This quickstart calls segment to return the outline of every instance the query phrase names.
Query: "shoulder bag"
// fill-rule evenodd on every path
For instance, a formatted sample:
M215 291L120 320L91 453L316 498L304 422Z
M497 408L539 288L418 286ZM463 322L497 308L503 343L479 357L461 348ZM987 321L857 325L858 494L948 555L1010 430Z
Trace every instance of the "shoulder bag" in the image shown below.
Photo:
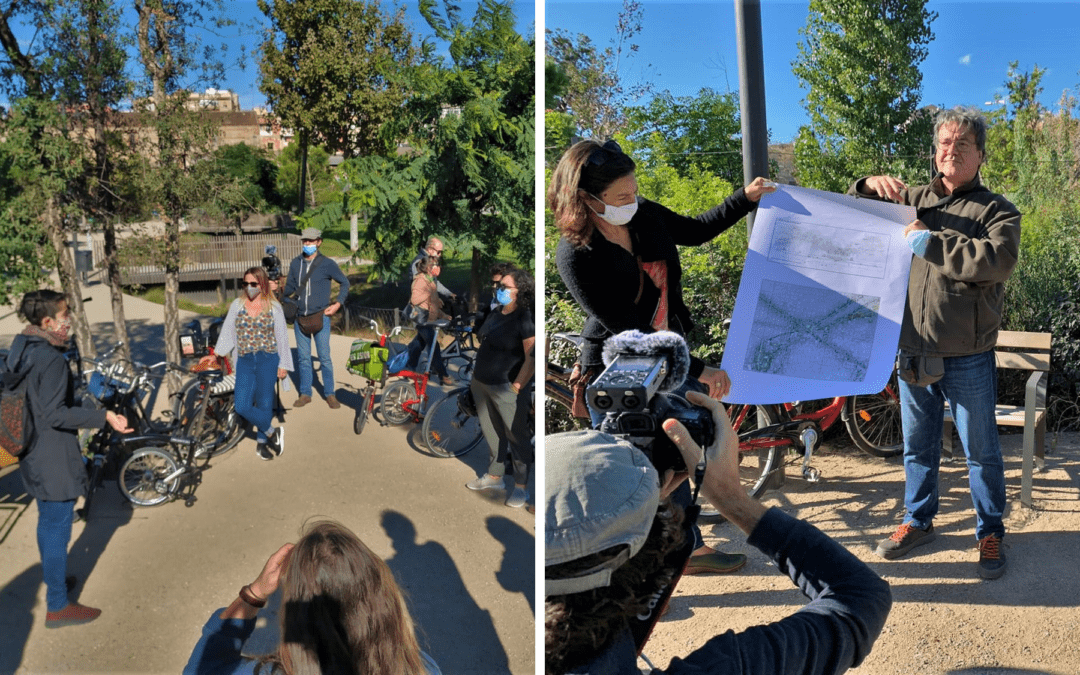
M298 311L297 299L305 288L316 265L323 256L317 254L307 271L302 278L296 292L282 298L281 303L284 315L287 323L293 323L296 319Z

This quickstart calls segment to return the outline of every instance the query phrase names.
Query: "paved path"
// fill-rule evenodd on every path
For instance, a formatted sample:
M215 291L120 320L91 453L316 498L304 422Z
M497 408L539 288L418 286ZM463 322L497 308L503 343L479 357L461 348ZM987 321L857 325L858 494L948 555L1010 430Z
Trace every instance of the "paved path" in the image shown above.
M329 516L352 529L388 563L406 593L423 645L447 673L534 673L534 521L527 511L503 506L504 491L469 492L463 485L486 465L486 444L459 459L439 459L417 449L417 429L369 425L360 438L352 433L352 411L361 379L346 372L344 365L351 339L335 335L331 341L342 409L331 411L317 395L313 404L286 412L286 453L270 463L257 459L251 437L214 463L197 492L198 502L188 509L180 502L147 509L130 509L112 483L95 502L96 517L88 524L75 524L68 570L82 579L74 595L85 604L104 609L103 617L90 624L56 630L44 629L44 590L35 537L38 510L25 497L18 471L0 477L0 673L176 673L182 668L210 612L231 602L240 586L254 579L268 556L286 541L295 541L305 520ZM163 359L161 306L128 297L125 302L135 359L151 362ZM107 288L99 284L85 289L93 299L86 307L99 347L110 343L112 330ZM264 612L249 648L254 654L270 650L277 641L276 596ZM0 313L0 347L23 327L6 310ZM289 407L295 392L283 395Z

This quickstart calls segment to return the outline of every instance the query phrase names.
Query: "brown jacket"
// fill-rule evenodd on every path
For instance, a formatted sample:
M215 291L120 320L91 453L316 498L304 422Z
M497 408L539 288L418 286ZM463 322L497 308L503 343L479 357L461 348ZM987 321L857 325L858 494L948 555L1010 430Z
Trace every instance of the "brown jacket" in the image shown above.
M1014 205L1003 197L986 189L977 176L973 181L955 190L951 199L947 198L939 180L930 185L912 187L902 193L901 203L919 208L919 219L933 232L924 255L912 258L907 301L899 346L914 353L948 357L982 353L995 347L1000 326L1004 301L1004 285L1018 261L1021 229L1021 215ZM848 194L861 194L864 178L853 185Z

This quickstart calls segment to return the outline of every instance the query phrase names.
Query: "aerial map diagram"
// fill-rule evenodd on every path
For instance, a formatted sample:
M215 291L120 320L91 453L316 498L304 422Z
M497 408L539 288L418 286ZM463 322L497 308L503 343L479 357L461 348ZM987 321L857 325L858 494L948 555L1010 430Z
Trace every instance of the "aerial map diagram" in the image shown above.
M880 297L839 293L823 287L808 287L764 279L761 286L756 311L750 331L744 368L751 371L820 380L860 381L865 378L869 365L880 305Z
M903 226L917 218L913 207L781 184L776 191L762 197L755 219L721 365L733 382L725 402L763 404L877 393L885 386L894 364L905 305L912 252L903 238Z

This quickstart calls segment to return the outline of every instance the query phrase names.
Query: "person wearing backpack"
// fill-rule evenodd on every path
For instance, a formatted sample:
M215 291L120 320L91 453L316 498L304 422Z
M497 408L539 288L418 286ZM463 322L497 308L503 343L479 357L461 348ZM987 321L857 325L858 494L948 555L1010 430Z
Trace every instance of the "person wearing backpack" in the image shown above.
M98 429L107 424L120 433L132 432L125 417L109 411L81 407L75 400L75 380L63 354L68 345L71 328L68 304L63 294L50 290L37 290L24 295L19 313L30 325L13 341L7 363L9 370L28 371L27 401L33 421L34 434L21 458L20 469L26 492L37 501L39 513L37 539L47 591L46 628L54 628L94 621L102 611L68 600L67 557L76 499L87 491L87 474L80 451L77 435L79 428Z

